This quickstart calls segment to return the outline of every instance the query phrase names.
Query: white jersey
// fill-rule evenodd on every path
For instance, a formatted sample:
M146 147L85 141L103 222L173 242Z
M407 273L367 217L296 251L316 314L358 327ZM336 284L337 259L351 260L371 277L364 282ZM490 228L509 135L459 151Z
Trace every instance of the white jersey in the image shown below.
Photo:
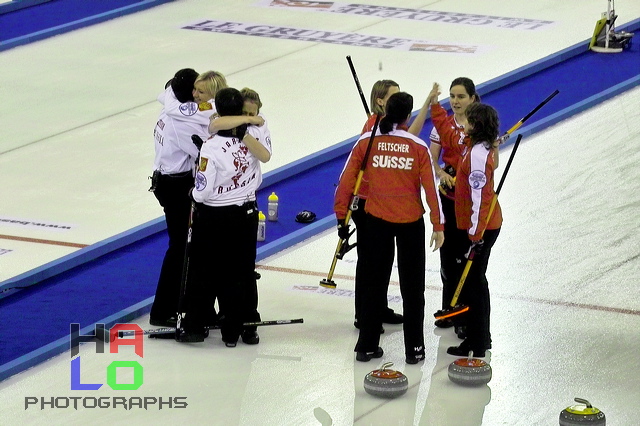
M270 132L268 128L266 119L263 114L259 113L258 115L264 120L265 120L263 126L258 126L252 125L248 126L247 131L250 134L263 145L266 147L270 154L272 154L271 137Z
M205 140L209 137L208 126L210 116L215 113L215 107L209 103L199 105L194 102L179 103L172 90L170 86L163 93L158 96L158 101L164 106L154 129L155 151L154 170L159 170L163 175L187 172L193 170L193 165L198 155L198 151L190 137L195 134Z
M256 192L262 181L260 162L256 157L252 155L248 148L242 141L235 137L227 137L216 134L206 141L201 149L199 166L196 175L196 184L193 193L194 200L203 204L216 207L234 205L240 205L256 199ZM257 139L271 153L271 145L270 136L266 127L250 126L249 133Z

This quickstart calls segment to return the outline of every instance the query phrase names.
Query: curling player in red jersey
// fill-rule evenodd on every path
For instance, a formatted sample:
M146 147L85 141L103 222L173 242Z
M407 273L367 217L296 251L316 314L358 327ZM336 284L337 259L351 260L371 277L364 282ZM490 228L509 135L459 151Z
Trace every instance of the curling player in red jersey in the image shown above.
M481 100L476 91L475 85L471 79L464 77L458 77L451 82L449 90L449 101L453 113L448 116L445 109L438 103L439 85L435 83L429 96L432 101L432 121L439 124L433 127L430 136L430 149L434 163L434 169L437 176L440 180L439 193L446 221L445 226L445 243L439 252L440 256L440 273L443 286L442 297L442 309L449 307L466 261L464 257L468 248L468 239L465 231L457 229L454 203L455 195L455 177L458 164L469 143L465 130L467 123L465 112L468 106ZM461 338L466 337L466 328L463 315L455 319L442 319L434 321L437 327L446 328L454 326L456 334ZM443 167L438 163L442 156Z
M368 191L368 178L366 168L358 193L357 209L352 212L352 218L358 232L358 243L356 247L358 258L356 265L355 290L355 317L354 326L359 329L359 318L362 304L361 289L364 285L362 281L363 276L360 248L367 244L365 240L367 234L366 229L366 222L364 221L366 200ZM377 118L384 116L387 99L394 94L400 91L399 85L394 80L377 80L371 89L370 104L373 112L363 127L361 134L371 132ZM427 116L431 102L429 97L408 129L406 123L399 128L405 130L416 136L419 136ZM389 324L402 324L403 316L388 307L388 301L385 297L385 308L382 315L382 322ZM384 334L384 329L381 325L380 332Z
M366 361L383 356L383 349L379 346L381 325L385 307L386 291L391 274L396 246L398 253L398 269L403 305L404 320L403 325L406 362L414 365L425 358L423 326L424 316L425 267L426 263L424 209L421 196L421 186L425 191L433 230L429 244L437 249L443 244L444 217L441 211L430 153L424 141L402 129L410 117L414 100L408 93L400 92L391 96L386 103L385 115L380 121L380 127L374 136L365 168L368 178L368 193L365 207L366 243L360 248L364 286L362 294L359 337L355 349L357 361ZM341 176L335 195L334 208L339 224L338 233L348 232L349 225L344 223L359 171L371 139L371 133L364 133L351 152Z
M474 250L473 262L466 279L460 295L470 310L463 315L466 326L465 339L459 346L449 348L447 352L452 355L465 356L472 350L477 357L484 357L486 349L491 348L490 324L490 300L486 272L491 249L497 239L502 222L501 208L498 202L489 218L489 209L495 195L494 186L494 172L498 165L498 149L499 121L497 112L491 106L476 102L468 105L465 110L465 142L461 150L461 158L456 167L455 216L458 229L466 234L466 240L458 243L467 256ZM459 130L447 123L446 113L435 103L432 112L432 119L442 139L449 139L460 134ZM434 84L434 91L438 90L438 84Z

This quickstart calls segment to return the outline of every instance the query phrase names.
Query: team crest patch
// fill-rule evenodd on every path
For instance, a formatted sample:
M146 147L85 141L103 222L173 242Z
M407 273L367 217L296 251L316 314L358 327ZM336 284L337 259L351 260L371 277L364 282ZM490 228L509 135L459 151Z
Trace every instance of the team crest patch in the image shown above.
M484 187L487 181L487 179L485 173L481 171L477 170L470 172L468 179L469 185L470 185L472 189L480 189Z
M186 116L191 116L197 113L198 111L198 104L194 102L185 102L187 103L182 103L179 108L179 109L181 113L182 114Z
M195 187L196 191L201 191L205 189L207 185L207 180L204 174L200 172L197 172L196 175L195 183Z
M198 103L198 107L199 111L204 111L211 110L212 108L212 104L208 102L203 102L199 104Z
M204 157L201 157L199 169L199 171L203 172L207 170L206 169L208 164L208 158Z

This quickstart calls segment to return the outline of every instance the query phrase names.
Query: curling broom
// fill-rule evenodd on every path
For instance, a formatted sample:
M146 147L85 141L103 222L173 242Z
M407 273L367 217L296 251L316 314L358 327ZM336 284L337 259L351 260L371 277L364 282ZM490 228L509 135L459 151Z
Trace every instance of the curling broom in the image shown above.
M336 284L332 279L337 261L343 257L348 251L355 247L357 243L349 244L348 239L340 239L337 246L327 278L320 281L321 286L329 288L336 288ZM352 200L350 204L350 208L345 219L345 225L348 225L353 210L357 209L357 204L358 200L357 196L360 186L364 169L369 153L373 137L377 128L378 123L377 120L372 132L372 137L361 170L357 178ZM363 92L354 66L350 56L346 56L347 61L349 66L361 100L368 118L369 118L371 114ZM355 230L348 235L351 236Z
M357 209L358 199L358 194L368 159L380 120L380 114L376 118L371 134L366 151L361 164L360 170L357 176L350 204L344 220L345 226L348 226L350 220L352 215L352 211ZM336 264L338 259L341 259L344 254L343 250L343 246L348 244L348 238L344 239L340 238L335 251L327 278L320 281L321 286L329 288L336 288L336 284L332 279ZM351 236L354 231L353 231L348 235Z

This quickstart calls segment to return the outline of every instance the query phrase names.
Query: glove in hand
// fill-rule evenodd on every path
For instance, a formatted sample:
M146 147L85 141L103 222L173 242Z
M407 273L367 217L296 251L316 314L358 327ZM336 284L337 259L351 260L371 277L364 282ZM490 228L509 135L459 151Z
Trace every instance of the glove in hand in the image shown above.
M470 260L471 260L476 256L478 256L482 254L484 247L484 241L485 240L481 239L477 241L472 241L471 245L468 252L467 251L466 257Z
M197 147L198 151L200 151L204 142L200 136L194 134L194 135L191 136L191 139L195 146Z
M344 220L339 218L337 227L338 231L338 234L339 238L343 240L347 240L349 236L350 225L346 224Z

